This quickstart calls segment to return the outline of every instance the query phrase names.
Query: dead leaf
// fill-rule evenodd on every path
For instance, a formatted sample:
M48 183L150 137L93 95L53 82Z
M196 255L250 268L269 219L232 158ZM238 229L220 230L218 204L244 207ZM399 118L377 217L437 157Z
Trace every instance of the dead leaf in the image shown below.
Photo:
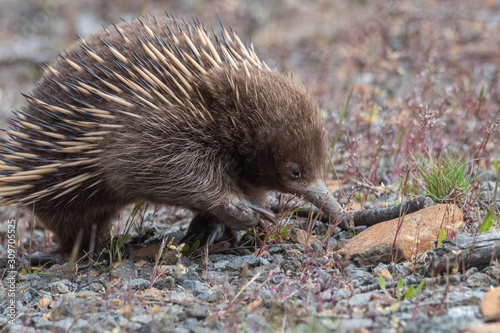
M118 309L117 311L118 311L124 315L130 315L132 311L132 309L130 305L124 305L124 306Z
M143 265L149 262L142 260L140 261L139 261L135 263L135 267L138 269L142 268Z
M321 244L321 240L320 242L315 236L309 234L307 231L295 228L292 228L290 232L290 236L293 241L302 245L309 247L314 243Z
M151 315L157 314L160 313L164 311L164 308L158 305L154 305L154 306L148 309L148 314Z
M374 270L373 275L378 278L380 276L387 280L392 280L393 278L391 274L388 270L379 268Z
M325 310L320 313L321 316L335 316L337 315L333 310L329 309L327 310Z
M247 305L246 309L248 312L252 312L253 311L262 304L263 300L262 299L258 299L253 301Z
M43 298L38 301L38 308L45 307L46 307L51 304L51 300L47 298Z

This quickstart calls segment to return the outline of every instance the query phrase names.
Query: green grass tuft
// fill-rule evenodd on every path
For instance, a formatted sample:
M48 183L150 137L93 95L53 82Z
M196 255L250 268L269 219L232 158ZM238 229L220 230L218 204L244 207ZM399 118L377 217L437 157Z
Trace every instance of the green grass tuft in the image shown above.
M421 156L419 160L415 159L419 173L420 173L426 192L435 202L441 203L457 201L462 201L470 191L473 182L473 178L471 174L466 174L468 162L465 162L463 158L454 153L444 153L436 160L427 160Z

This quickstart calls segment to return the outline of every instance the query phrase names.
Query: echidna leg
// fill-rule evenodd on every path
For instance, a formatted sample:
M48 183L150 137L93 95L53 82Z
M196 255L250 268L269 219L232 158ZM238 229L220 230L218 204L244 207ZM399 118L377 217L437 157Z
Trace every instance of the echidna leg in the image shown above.
M244 200L236 199L232 199L224 206L218 206L210 212L204 212L197 214L190 224L187 234L180 242L188 243L199 240L204 244L211 244L217 241L233 238L239 241L241 235L237 230L245 230L258 225L265 226L261 218L275 222L274 216L264 208L259 205Z
M116 214L118 206L103 206L83 207L80 209L73 207L65 209L55 209L47 206L41 207L35 207L35 214L40 220L44 226L54 232L58 247L55 253L70 253L77 242L79 236L81 239L80 251L88 251L93 238L97 249L103 245L101 241L109 228L111 219Z
M252 203L248 201L239 199L232 199L224 206L218 206L213 210L213 214L220 218L228 227L238 230L245 230L251 227L261 224L262 218L275 223L276 221L273 214L258 204Z
M240 238L240 233L226 226L222 220L210 212L203 212L197 214L190 223L188 230L185 236L181 239L180 243L192 243L198 240L203 244L211 245L215 242L234 238L238 242Z

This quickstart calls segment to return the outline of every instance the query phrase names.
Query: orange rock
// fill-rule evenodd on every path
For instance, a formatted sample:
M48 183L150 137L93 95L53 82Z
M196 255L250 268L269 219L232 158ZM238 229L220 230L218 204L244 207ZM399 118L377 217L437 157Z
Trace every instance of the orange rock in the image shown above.
M467 327L464 331L466 333L496 333L500 332L500 323L491 323L489 324L479 325L475 325Z
M487 291L479 305L481 311L484 317L489 318L487 317L496 318L500 318L500 287Z
M446 226L455 226L463 221L463 216L461 211L456 205L447 205L443 204L429 207L421 210L412 214L407 215L400 219L395 219L380 223L369 228L349 240L346 244L339 252L343 255L348 257L359 265L371 267L376 266L379 262L387 263L394 261L402 261L411 259L419 253L431 249L432 245L432 241L437 239L441 228L448 234L450 229ZM394 245L393 252L390 251Z

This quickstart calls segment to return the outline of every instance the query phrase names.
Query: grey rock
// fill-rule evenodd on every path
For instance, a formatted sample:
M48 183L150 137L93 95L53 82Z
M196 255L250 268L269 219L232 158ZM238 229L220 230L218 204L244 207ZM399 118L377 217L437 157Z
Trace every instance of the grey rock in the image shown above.
M105 292L105 288L101 283L93 282L95 283L91 283L88 288L89 288L89 291L96 293L103 293Z
M78 288L78 285L66 279L65 279L50 283L47 285L51 288L52 292L56 292L62 294L63 294L74 291Z
M41 298L41 293L37 290L33 288L28 288L23 292L22 297L23 301L28 304L33 305L31 306L36 305Z
M31 327L27 327L23 325L14 324L14 325L9 324L3 329L6 329L2 332L9 333L17 333L21 332L26 333L36 333L36 332L35 328Z
M468 269L465 274L465 276L467 279L478 272L478 269L475 267L471 267L473 268Z
M387 265L387 269L393 276L395 278L406 276L408 273L408 268L403 265L391 262Z
M181 324L176 326L175 325L173 332L176 333L191 333L191 331L187 328L184 327L183 324Z
M458 332L462 329L470 325L482 323L482 321L474 316L470 316L452 317L445 315L438 317L428 318L424 316L417 317L415 321L407 322L407 326L404 328L403 332L408 333L417 333L426 332L439 333Z
M68 286L61 282L57 282L49 284L51 288L52 293L61 294L65 294L70 292Z
M459 287L454 290L449 292L447 297L449 301L455 304L461 304L465 301L472 301L479 302L484 296L485 292L483 291L475 290L471 290L468 288L464 289ZM444 289L445 288L441 288L442 291L439 292L444 292ZM437 296L441 295L443 294L437 294L439 295Z
M205 332L206 330L201 326L199 321L197 319L193 318L188 318L184 323L185 328L189 330L191 332L196 332L196 333L200 332Z
M216 301L217 299L217 294L215 291L211 290L207 290L206 292L202 292L200 293L196 296L199 301L208 303L212 303Z
M89 326L88 322L80 318L76 319L76 323L74 318L69 317L60 320L54 323L53 324L55 328L57 328L61 329L65 331L77 331L84 330L89 328Z
M142 331L142 329L144 325L142 323L134 322L128 322L127 327L130 332L135 332Z
M25 274L18 277L18 282L32 281L36 281L41 280L41 277L39 275L33 274Z
M247 330L250 332L264 332L269 331L269 330L266 324L267 324L266 319L259 315L255 313L248 313L246 316L246 320Z
M267 251L270 255L278 254L279 253L283 253L284 251L282 247L280 246L272 246L268 248Z
M221 286L227 283L230 277L231 277L231 273L208 270L208 279L211 285L216 285Z
M321 292L320 296L322 300L327 302L331 301L335 294L337 290L332 289L328 289L322 292Z
M201 305L196 303L192 305L188 307L187 306L186 312L188 316L189 317L193 317L197 319L203 319L207 317L209 308L207 305Z
M139 278L141 279L135 279L129 281L128 286L130 289L139 289L144 290L149 288L150 282L150 281L145 279Z
M195 296L199 295L199 294L208 292L210 289L207 285L197 280L180 280L179 278L179 285L188 290L192 291Z
M495 266L491 266L493 267L488 268L486 272L492 278L496 280L500 280L500 267Z
M175 290L173 291L172 291L170 295L170 299L173 301L177 301L178 302L183 301L188 298L192 297L192 295L185 292L180 292Z
M187 319L187 315L184 307L183 307L179 305L175 305L170 308L170 313L173 321L181 322Z
M134 322L142 324L142 325L149 324L153 319L151 315L143 314L141 315L131 317L130 321Z
M378 297L382 296L382 294L378 292L366 292L368 293L357 294L352 296L349 301L349 304L355 305L358 304L367 304L372 296L378 296Z
M225 267L229 265L229 260L222 260L214 262L213 266L214 270L224 270L227 268Z
M373 321L371 319L361 318L352 318L354 319L340 320L338 324L338 325L341 329L341 331L347 332L352 331L356 331L360 329L362 327L369 328L373 325Z
M213 254L208 256L209 260L215 263L221 261L225 260L229 260L236 256L232 255L220 254Z
M352 282L355 289L361 286L373 284L371 283L377 283L378 281L372 274L365 270L361 269L353 269L349 268L345 270L350 273L350 278Z
M164 276L166 277L157 280L153 283L153 287L162 290L167 289L171 289L174 285L175 281L173 277L171 276Z
M472 288L481 287L485 287L491 285L492 281L490 281L491 279L487 274L479 272L469 276L466 281L467 285L468 286Z
M52 331L54 324L53 322L45 320L42 318L37 319L39 320L35 320L34 327L35 327L37 331L48 330Z
M126 322L128 322L125 318L121 317L120 313L114 315L111 311L106 312L108 313L99 313L97 321L101 327L103 331L111 331L115 328L118 328L119 326L120 319L122 319Z
M480 316L480 311L478 306L474 305L468 305L466 306L458 306L449 308L447 312L446 316L453 318L472 317Z
M128 260L123 260L122 263L111 272L111 276L115 278L119 279L122 281L129 281L137 278L137 270L134 263Z

